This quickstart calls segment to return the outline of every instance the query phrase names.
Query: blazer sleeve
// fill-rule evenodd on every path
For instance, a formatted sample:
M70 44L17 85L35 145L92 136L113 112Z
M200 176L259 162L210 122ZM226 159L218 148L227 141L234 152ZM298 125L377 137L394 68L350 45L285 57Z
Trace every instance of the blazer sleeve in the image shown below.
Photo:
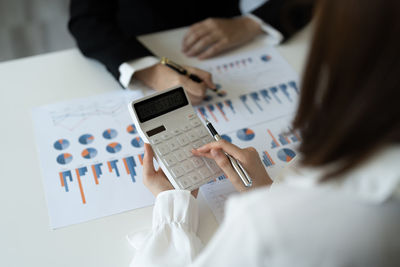
M68 24L68 29L74 37L81 52L86 56L97 60L104 64L114 77L118 80L120 74L118 69L121 64L128 61L153 54L137 40L136 36L126 37L121 31L117 24L116 15L116 9L117 1L111 0L71 0L70 5L70 18Z
M265 3L256 9L251 12L251 13L281 32L284 37L284 41L291 37L295 33L307 24L311 19L315 0L270 0Z

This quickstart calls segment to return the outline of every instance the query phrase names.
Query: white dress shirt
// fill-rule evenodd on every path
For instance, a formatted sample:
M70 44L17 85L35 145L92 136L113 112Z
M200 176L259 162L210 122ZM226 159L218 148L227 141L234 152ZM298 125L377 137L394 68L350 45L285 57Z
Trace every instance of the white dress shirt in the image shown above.
M160 62L160 59L154 56L147 56L145 57L122 63L119 67L120 76L119 81L124 88L126 88L133 82L132 77L135 72L152 66ZM278 31L274 28L259 18L249 13L249 14L242 15L250 18L259 24L261 28L267 35L266 44L272 45L276 45L280 43L283 39L283 35Z
M132 245L137 249L131 265L139 267L168 266L191 266L195 267L226 266L232 267L269 266L306 267L315 266L339 267L344 266L400 266L400 145L382 150L360 166L339 178L322 183L317 181L326 169L314 169L298 168L287 169L272 186L258 189L248 193L231 197L227 202L225 219L212 239L204 249L196 233L198 225L198 210L196 202L189 191L179 190L165 191L157 196L154 208L152 229L146 233L137 233L128 237Z

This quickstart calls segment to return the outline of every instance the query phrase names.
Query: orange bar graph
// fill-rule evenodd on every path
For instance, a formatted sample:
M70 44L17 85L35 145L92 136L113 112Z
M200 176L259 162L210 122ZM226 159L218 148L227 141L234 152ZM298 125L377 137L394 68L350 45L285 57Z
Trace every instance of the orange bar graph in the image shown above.
M215 121L216 122L218 122L218 120L211 109L210 110L209 106L206 107L211 115Z
M141 165L143 165L143 159L142 155L138 155L139 160Z
M268 128L267 132L268 130L268 133L271 137L276 145L277 146L279 147L280 145L277 141L276 139L270 130Z
M100 184L99 183L96 171L95 170L95 166L93 165L91 166L92 170L96 185Z
M62 172L59 173L61 184L61 186L64 187L65 185L64 186L64 181Z
M85 204L86 204L85 194L84 196L84 194L82 185L80 177L79 171L78 169L74 170L76 171L77 178L79 186L81 197L82 199L82 203Z
M130 171L127 163L125 157L123 160L125 168L126 168L127 174L130 174Z
M216 106L226 121L228 121L228 119L222 110L217 104Z

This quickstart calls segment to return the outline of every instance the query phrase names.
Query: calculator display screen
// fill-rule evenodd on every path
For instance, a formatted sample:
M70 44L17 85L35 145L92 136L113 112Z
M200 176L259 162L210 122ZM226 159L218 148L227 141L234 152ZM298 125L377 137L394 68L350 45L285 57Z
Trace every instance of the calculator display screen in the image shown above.
M165 93L145 100L134 104L134 107L137 115L140 122L144 122L162 115L182 107L188 104L188 101L182 87L178 88Z

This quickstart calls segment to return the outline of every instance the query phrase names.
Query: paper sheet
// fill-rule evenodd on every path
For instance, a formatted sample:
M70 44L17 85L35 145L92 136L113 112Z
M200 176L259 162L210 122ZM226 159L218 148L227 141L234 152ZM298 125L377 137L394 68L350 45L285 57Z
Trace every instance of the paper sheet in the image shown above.
M144 187L141 180L142 174L143 144L133 124L127 108L129 101L142 96L140 92L126 91L119 90L108 94L54 104L33 109L33 114L37 143L42 170L43 181L49 213L51 228L57 228L153 204L155 199L150 192Z
M132 100L142 96L141 91L122 91L54 104L34 109L33 117L51 228L57 228L153 204L155 199L144 186L141 180L142 175L143 143L136 131L129 114L127 104ZM296 154L295 146L299 141L299 136L288 128L289 123L296 106L298 96L297 75L283 58L271 47L235 56L209 60L199 67L210 71L223 92L220 96L210 91L205 102L194 109L200 117L207 118L226 139L242 147L253 146L257 149L269 173L273 176ZM228 179L222 179L204 186L200 189L218 221L222 221L225 201L234 190Z
M296 146L300 140L298 133L292 132L289 126L298 101L299 92L298 85L298 76L286 61L278 54L274 48L270 47L237 56L227 57L217 60L210 61L201 67L211 72L215 81L221 88L223 94L208 93L207 102L195 108L199 116L210 121L221 135L227 140L241 147L252 146L256 148L270 176L274 178L296 154ZM235 194L235 190L227 179L216 181L203 186L200 190L204 196L219 223L223 220L225 202L231 194Z

